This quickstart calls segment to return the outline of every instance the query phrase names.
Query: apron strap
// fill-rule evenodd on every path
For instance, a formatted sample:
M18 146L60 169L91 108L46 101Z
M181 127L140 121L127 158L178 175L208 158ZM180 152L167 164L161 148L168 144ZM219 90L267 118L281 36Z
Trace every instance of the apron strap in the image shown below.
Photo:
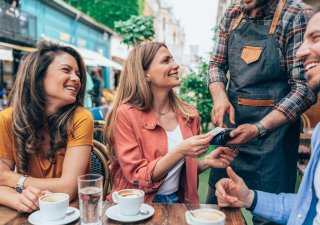
M271 25L269 32L270 35L273 35L274 34L279 20L283 9L285 5L286 1L287 0L279 0L279 2L277 6L277 8L274 15Z
M274 34L279 20L283 9L287 0L279 0L279 2L273 18L269 32L270 35L272 35ZM241 22L244 16L244 14L242 11L241 13L235 22L232 27L232 30L236 30L239 25Z
M244 16L244 14L242 11L241 13L232 27L232 30L238 29L237 28L241 22Z

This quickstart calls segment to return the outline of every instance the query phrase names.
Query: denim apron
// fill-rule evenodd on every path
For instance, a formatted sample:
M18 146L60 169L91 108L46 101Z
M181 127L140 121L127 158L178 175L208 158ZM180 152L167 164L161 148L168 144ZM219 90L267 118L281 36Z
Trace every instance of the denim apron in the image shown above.
M259 121L272 111L274 106L278 104L291 90L288 81L288 75L280 62L284 62L284 58L275 35L271 31L271 29L275 30L276 24L274 28L269 24L254 23L249 19L243 19L239 18L230 34L228 44L228 56L230 75L230 81L228 91L228 99L235 109L235 125L236 127L242 124L252 124ZM243 178L249 188L275 193L286 192L293 192L296 178L296 167L298 150L300 121L290 122L283 126L274 130L263 136L238 147L240 153L231 164L236 173ZM211 169L209 183L211 187L209 191L215 191L214 186L217 181L226 175L225 169ZM230 127L229 119L225 118L224 122ZM215 202L212 198L211 203Z

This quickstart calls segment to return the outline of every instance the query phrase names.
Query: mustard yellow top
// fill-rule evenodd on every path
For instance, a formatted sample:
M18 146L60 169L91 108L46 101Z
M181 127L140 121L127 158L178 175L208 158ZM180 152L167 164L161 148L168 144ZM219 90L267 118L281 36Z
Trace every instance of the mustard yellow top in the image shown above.
M27 175L38 178L57 178L61 176L64 157L65 153L67 149L73 147L93 144L93 119L92 115L89 111L82 107L78 107L75 112L73 118L72 122L73 132L73 136L70 134L68 134L67 144L65 149L58 150L58 152L62 154L57 154L56 159L56 163L52 163L45 157L41 153L32 154L28 154L28 168ZM10 160L14 160L17 166L17 144L16 139L14 135L12 124L12 118L13 111L12 107L10 107L0 112L0 158L2 158Z

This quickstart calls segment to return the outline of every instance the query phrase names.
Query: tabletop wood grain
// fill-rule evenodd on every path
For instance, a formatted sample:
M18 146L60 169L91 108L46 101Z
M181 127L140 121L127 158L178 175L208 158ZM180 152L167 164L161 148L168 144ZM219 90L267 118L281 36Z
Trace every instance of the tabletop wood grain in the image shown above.
M145 220L131 224L138 224L145 225L143 224L156 225L180 225L187 224L185 218L185 213L187 209L184 204L156 204L155 203L151 204L154 208L155 212L153 216ZM225 225L244 225L245 223L240 209L234 208L220 208L216 205L206 204L201 204L197 205L186 205L191 210L201 208L207 208L218 209L226 214L226 218ZM11 225L30 225L28 218L29 214L18 213L17 211L10 209L6 207L0 206L0 224ZM107 224L114 225L123 224L116 221L107 218L107 216L103 213L102 224ZM114 204L109 202L105 202L103 205L103 212L104 212ZM80 225L80 221L79 219L74 222L69 224ZM77 207L79 205L76 203L72 203L71 206Z

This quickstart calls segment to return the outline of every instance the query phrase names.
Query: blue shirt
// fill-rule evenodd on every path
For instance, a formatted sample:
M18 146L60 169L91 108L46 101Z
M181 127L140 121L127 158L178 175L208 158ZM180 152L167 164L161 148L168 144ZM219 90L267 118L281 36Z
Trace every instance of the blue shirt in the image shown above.
M281 224L296 225L311 225L316 215L316 207L318 200L316 196L315 189L313 183L315 171L320 158L320 122L316 127L313 133L311 141L312 149L312 156L309 162L302 180L297 194L284 194L286 193L275 194L257 191L257 198L258 196L257 204L253 212L253 214L257 215Z

